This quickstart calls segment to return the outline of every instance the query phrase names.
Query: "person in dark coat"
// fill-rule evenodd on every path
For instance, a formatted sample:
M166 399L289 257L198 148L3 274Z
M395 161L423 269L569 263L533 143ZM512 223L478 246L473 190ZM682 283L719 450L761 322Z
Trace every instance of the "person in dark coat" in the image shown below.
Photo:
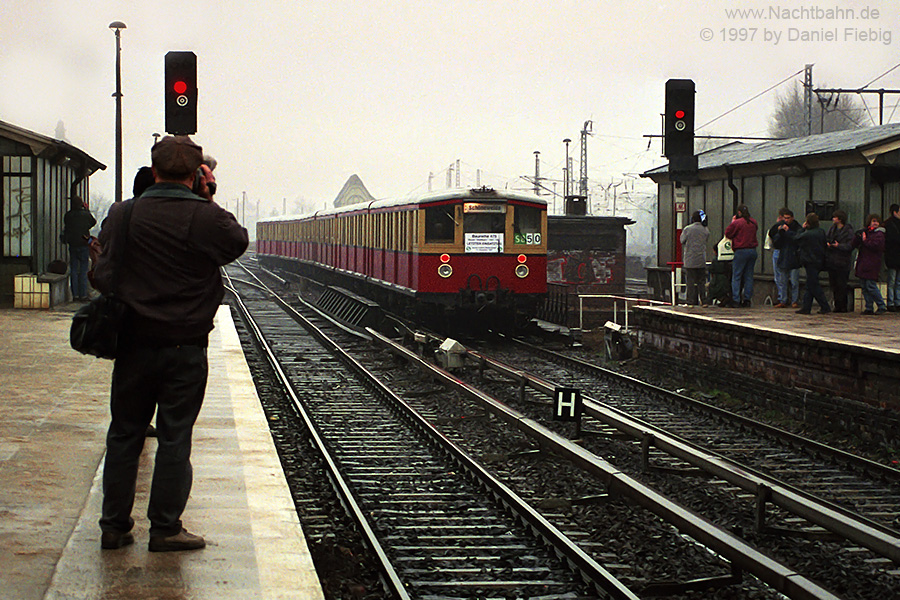
M103 488L101 549L112 550L134 543L132 513L139 459L144 443L145 433L156 408L158 444L147 512L150 523L148 549L152 552L198 550L206 546L203 537L186 531L181 520L192 487L191 448L192 431L203 402L208 374L207 351L208 337L224 293L220 268L239 257L248 246L248 234L232 214L212 201L211 171L202 169L202 149L187 136L166 136L151 149L152 167L156 182L135 199L112 206L99 236L102 248L93 279L102 293L110 293L115 277L117 295L128 307L129 313L118 340L119 346L112 373L111 415L103 477ZM127 235L122 231L128 205L132 208ZM117 249L123 251L122 265L116 264Z
M786 207L779 210L779 219L770 229L768 234L772 241L774 275L778 298L774 308L799 307L799 272L800 264L797 245L793 235L801 230L801 225L794 218L793 212ZM782 225L787 225L789 229L783 230Z
M826 248L826 234L819 226L819 219L817 214L809 212L803 225L802 230L794 235L798 248L800 263L805 270L806 278L806 287L801 308L796 313L801 314L810 314L814 298L820 307L819 314L828 314L831 310L827 298L819 282L819 275L824 267Z
M865 309L862 313L869 315L886 313L887 308L877 283L881 267L885 244L885 230L881 225L881 220L878 215L870 214L866 219L866 227L856 233L853 244L858 251L855 273L861 284L862 292L865 303ZM872 309L877 305L877 312Z
M891 216L884 222L885 234L885 251L884 258L887 269L887 310L893 312L900 311L900 205L893 203L890 207Z
M88 209L86 204L79 197L74 197L72 201L73 206L64 216L64 227L61 239L69 246L70 266L70 280L72 296L75 301L87 302L88 298L88 272L90 265L90 253L89 246L91 239L90 231L97 221Z
M832 217L833 224L826 234L826 244L825 267L828 272L830 285L833 295L835 313L848 313L848 283L853 246L854 232L852 226L847 223L847 214L842 210L835 210Z

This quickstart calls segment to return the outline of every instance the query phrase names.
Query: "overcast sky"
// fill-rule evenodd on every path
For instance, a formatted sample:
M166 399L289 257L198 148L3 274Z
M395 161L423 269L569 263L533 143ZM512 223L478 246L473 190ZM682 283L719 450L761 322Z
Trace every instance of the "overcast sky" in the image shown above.
M697 86L697 126L705 124L814 62L814 84L857 89L896 66L900 60L900 5L894 0L824 2L747 0L692 2L525 0L430 1L184 0L1 0L0 5L0 119L51 137L62 120L67 140L108 166L91 178L92 194L114 198L115 142L115 37L108 24L123 20L122 51L125 198L137 167L148 163L152 134L164 129L163 62L167 50L191 50L199 56L199 130L194 139L218 159L219 201L232 202L244 193L263 203L263 215L301 199L317 208L332 201L349 176L356 173L378 199L427 189L430 172L435 190L446 186L446 167L460 159L463 185L474 185L478 168L484 184L521 188L529 185L519 177L534 173L534 151L541 151L542 175L561 180L567 136L578 173L579 135L585 120L594 121L587 153L592 192L664 163L658 140L649 144L644 135L659 133L667 78L692 78ZM764 136L777 96L802 80L802 74L697 133ZM872 85L900 89L900 67ZM897 96L888 96L886 115L898 122ZM742 19L732 9L760 12Z

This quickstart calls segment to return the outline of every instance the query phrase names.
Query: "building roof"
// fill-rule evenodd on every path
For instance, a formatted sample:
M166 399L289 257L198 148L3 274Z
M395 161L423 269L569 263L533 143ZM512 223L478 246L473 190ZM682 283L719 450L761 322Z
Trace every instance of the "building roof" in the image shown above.
M880 155L900 148L900 123L826 133L803 137L769 141L753 144L734 142L697 155L699 171L729 166L760 165L767 163L782 163L807 158L841 154L855 156L860 159L860 164L867 162L871 164ZM643 172L644 177L654 178L668 174L668 164Z
M12 140L29 147L34 156L51 160L69 160L75 162L75 170L85 170L85 175L89 175L98 170L104 170L106 166L79 149L64 141L51 138L19 127L0 120L0 137Z
M375 199L369 192L359 177L354 173L347 181L333 202L333 207L340 207L374 201Z

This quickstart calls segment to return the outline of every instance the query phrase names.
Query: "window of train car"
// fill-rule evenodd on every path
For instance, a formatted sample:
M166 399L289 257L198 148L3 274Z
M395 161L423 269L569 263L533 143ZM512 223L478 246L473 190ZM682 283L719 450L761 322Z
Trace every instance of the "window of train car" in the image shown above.
M542 235L541 231L542 223L542 211L538 208L517 205L513 207L514 213L513 225L514 231L514 238L513 243L519 245L540 245L542 242Z
M506 218L504 205L478 205L473 209L467 204L464 217L464 232L468 234L473 233L486 233L501 234L505 233L505 228Z
M454 205L440 205L442 206L425 207L425 243L453 243L455 239L455 221L454 217L455 209Z

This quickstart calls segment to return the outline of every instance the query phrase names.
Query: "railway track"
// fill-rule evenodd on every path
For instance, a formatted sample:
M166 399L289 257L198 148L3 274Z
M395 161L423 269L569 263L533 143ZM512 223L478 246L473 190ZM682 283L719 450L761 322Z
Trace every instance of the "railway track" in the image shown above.
M595 462L597 457L585 458L578 449L569 449L572 455L554 467L551 474L544 473L522 480L522 472L544 468L553 457L544 456L520 469L521 461L532 462L533 450L548 442L535 443L533 438L522 439L522 430L505 422L493 425L507 431L482 432L481 438L520 446L519 451L493 448L482 440L480 449L466 440L473 454L483 455L492 470L505 478L538 506L543 517L578 541L586 553L597 558L644 596L673 594L691 597L692 590L706 589L703 598L779 597L775 589L795 598L839 598L777 561L757 553L738 538L651 492L638 502L653 513L678 515L673 521L683 529L689 521L693 539L703 541L704 547L686 538L677 529L643 513L620 498L634 492L623 493L623 487L642 488L638 482L609 473L586 479L573 465L580 461ZM460 398L433 401L448 394L425 384L424 390L412 383L392 381L400 369L386 361L382 353L367 346L357 348L361 362L369 361L375 370L381 370L381 377L397 384L409 403L426 402L421 408L431 423L445 423L444 434L460 442L472 433L462 433L457 427L465 420L468 425L490 423L483 407L470 408L475 418L466 418L457 414L440 414L448 406L460 404ZM570 488L568 493L547 494L548 481ZM741 568L760 577L769 585L763 585L752 577L740 577ZM610 512L629 524L610 522ZM606 530L617 530L622 537L606 536ZM647 558L661 550L665 552L665 558ZM599 523L597 515L605 511L605 523ZM701 567L696 555L702 555L707 564ZM509 417L520 422L525 419L520 415ZM719 556L710 553L709 547L714 547ZM585 523L582 512L592 517ZM428 561L419 557L419 565ZM569 476L575 483L565 483ZM572 442L560 440L563 446ZM585 493L574 491L583 488Z
M365 544L374 554L390 597L474 598L503 596L510 593L523 597L601 598L638 598L488 474L473 464L467 464L466 457L407 409L372 374L339 349L310 319L274 304L269 295L255 292L253 287L232 280L233 288L243 288L247 296L239 302L249 329L257 332L275 371L279 372L323 455L321 462L330 466L329 475L360 531L364 532ZM360 341L343 342L351 347Z
M671 454L646 441L646 437L656 431L669 433L697 448L703 448L746 469L763 475L769 488L786 484L811 501L821 500L833 507L835 511L881 532L892 543L883 545L872 540L873 550L900 566L900 532L900 471L827 445L608 370L585 361L543 348L519 342L516 350L491 353L499 360L522 361L519 348L525 348L533 355L549 359L529 361L528 371L537 378L558 377L560 365L565 369L567 384L582 388L588 396L603 400L592 402L587 411L589 417L605 419L604 410L627 415L642 427L645 446L642 452L646 468L652 465L661 472L674 459ZM731 483L741 485L747 491L757 491L747 481L736 478ZM685 468L683 462L676 458L672 469ZM619 421L609 419L614 426Z

